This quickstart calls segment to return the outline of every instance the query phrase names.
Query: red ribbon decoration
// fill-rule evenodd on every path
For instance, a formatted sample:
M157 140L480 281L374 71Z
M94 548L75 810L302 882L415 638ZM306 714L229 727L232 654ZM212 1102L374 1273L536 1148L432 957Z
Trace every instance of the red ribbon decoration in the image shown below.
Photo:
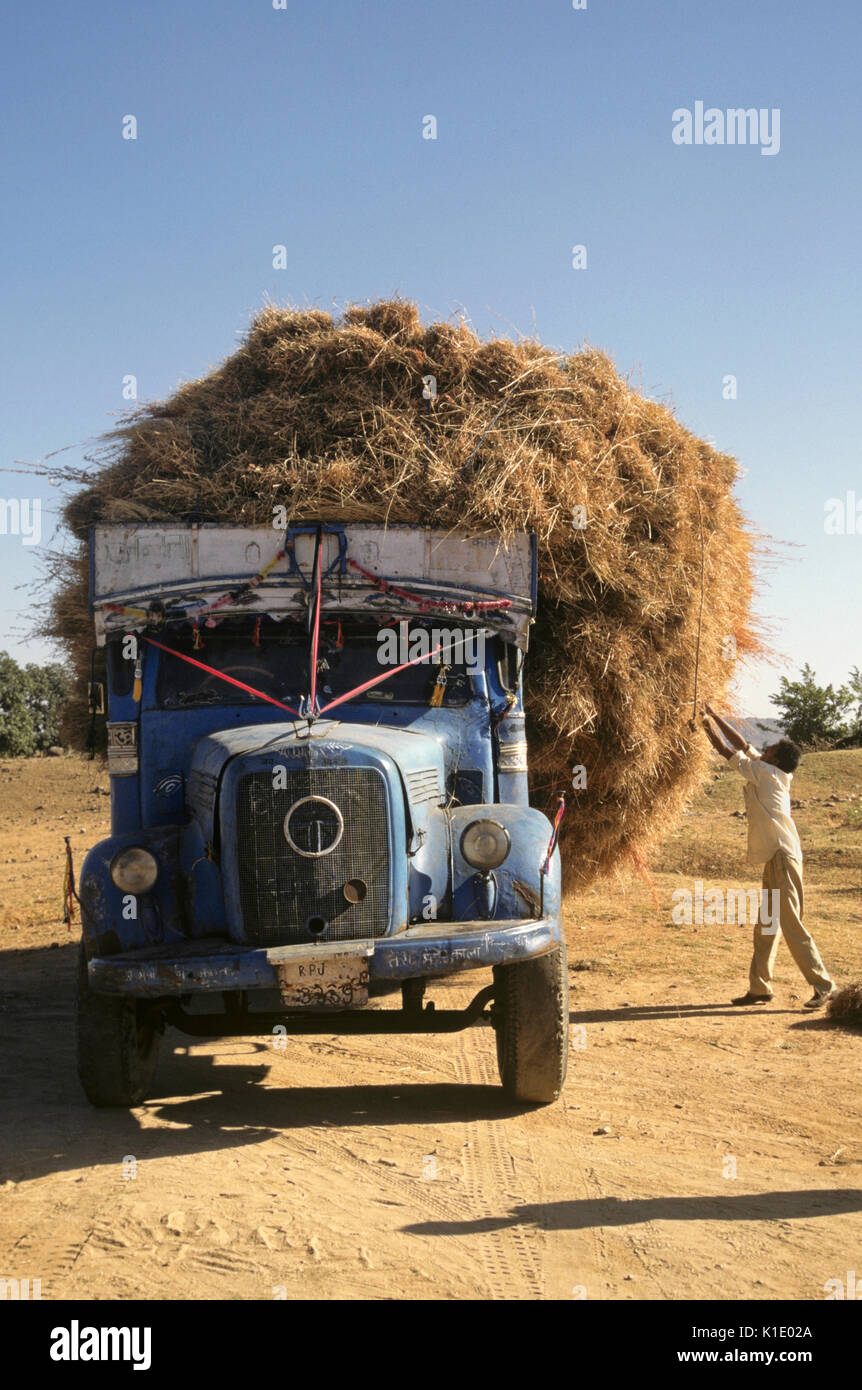
M564 795L560 795L559 800L559 806L554 819L551 838L545 860L541 870L541 874L546 874L549 868L551 857L557 842L559 827L565 812L565 799Z
M348 557L347 564L360 573L379 588L381 592L391 594L400 599L414 604L424 613L436 608L449 613L462 612L465 616L473 613L511 608L511 600L505 599L490 601L450 600L435 600L397 587L352 559Z

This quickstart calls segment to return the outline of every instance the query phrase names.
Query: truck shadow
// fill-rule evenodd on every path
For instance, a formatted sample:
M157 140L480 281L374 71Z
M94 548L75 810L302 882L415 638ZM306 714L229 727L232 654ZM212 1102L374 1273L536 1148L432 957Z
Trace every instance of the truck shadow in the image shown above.
M310 1126L336 1130L341 1127L443 1124L520 1115L526 1107L509 1104L497 1086L427 1083L321 1086L290 1085L291 1072L281 1056L273 1079L275 1060L271 1046L256 1038L233 1038L200 1044L170 1029L164 1036L153 1098L133 1111L93 1108L85 1099L77 1077L73 1002L77 942L56 947L0 952L0 1182L24 1183L57 1172L115 1167L120 1183L124 1159L134 1157L137 1161L222 1150L266 1142L284 1132Z

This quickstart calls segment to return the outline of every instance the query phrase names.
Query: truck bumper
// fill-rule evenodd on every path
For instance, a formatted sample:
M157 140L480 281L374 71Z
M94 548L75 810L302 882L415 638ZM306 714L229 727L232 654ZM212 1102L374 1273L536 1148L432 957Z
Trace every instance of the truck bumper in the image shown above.
M139 949L88 961L89 984L95 993L153 998L204 992L231 992L277 988L276 965L296 961L309 961L333 951L333 945L300 944L270 948L253 948L212 938ZM432 923L411 927L394 936L338 943L338 950L346 955L367 955L370 980L399 980L439 976L515 962L547 954L560 943L560 928L557 919L545 918L529 921L471 921L447 924Z

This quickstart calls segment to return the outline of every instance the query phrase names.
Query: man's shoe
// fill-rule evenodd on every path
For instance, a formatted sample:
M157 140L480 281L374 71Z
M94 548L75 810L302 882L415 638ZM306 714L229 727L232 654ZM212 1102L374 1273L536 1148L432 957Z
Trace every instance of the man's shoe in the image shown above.
M834 984L829 990L822 992L817 992L802 1006L807 1010L814 1010L821 1007L839 992Z
M772 993L765 995L757 995L753 994L749 991L744 995L734 998L731 1002L736 1006L743 1006L765 1004L772 1001L773 997Z

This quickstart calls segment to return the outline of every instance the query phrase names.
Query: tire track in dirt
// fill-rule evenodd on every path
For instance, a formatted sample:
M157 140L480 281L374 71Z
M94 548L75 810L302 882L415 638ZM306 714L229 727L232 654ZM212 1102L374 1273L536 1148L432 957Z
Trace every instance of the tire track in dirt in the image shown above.
M522 1298L541 1299L544 1295L543 1235L541 1226L524 1230L518 1223L504 1229L489 1229L474 1236L476 1246L481 1252L489 1286L495 1298L503 1300ZM531 1194L524 1192L513 1157L504 1149L496 1122L468 1120L466 1126L469 1137L469 1147L465 1147L466 1186L472 1203L479 1215L493 1221L501 1217L499 1203L502 1193L512 1193L518 1206L530 1205ZM461 1034L457 1062L460 1079L467 1084L493 1084L496 1079L492 1074L493 1064L486 1056L479 1057L471 1048L471 1034ZM487 1192L493 1193L495 1207L489 1205Z
M80 1199L76 1201L76 1212L70 1217L63 1209L56 1209L47 1223L37 1200L32 1202L23 1197L16 1199L17 1213L7 1197L6 1218L16 1220L18 1234L0 1241L0 1278L41 1279L41 1295L44 1300L64 1296L60 1285L72 1275L74 1268L93 1235L99 1213L106 1205L105 1194L94 1195L93 1200L85 1204L82 1212ZM53 1230L50 1243L36 1237L40 1227L46 1224ZM28 1210L33 1207L34 1219L30 1219Z
M449 1222L465 1218L463 1200L442 1198L435 1193L429 1180L402 1178L387 1168L384 1181L373 1160L366 1160L348 1148L346 1142L352 1133L348 1131L342 1131L338 1142L315 1135L314 1140L303 1140L292 1133L290 1140L276 1139L276 1145L291 1153L301 1152L308 1163L309 1170L319 1166L318 1160L322 1151L327 1156L336 1172L340 1172L345 1166L358 1174L374 1188L375 1196L379 1197L382 1191L388 1196L395 1192L405 1198L405 1205L427 1217Z

